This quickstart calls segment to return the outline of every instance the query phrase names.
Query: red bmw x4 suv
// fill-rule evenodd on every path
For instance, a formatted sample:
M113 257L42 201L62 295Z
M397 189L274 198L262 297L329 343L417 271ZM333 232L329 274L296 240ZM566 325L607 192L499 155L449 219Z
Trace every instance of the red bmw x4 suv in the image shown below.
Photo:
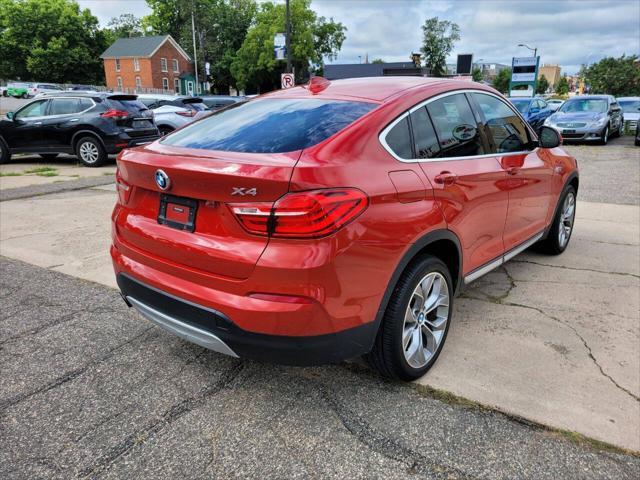
M475 83L413 77L362 78L330 82L317 76L307 85L273 93L226 108L146 146L125 151L119 156L117 176L118 200L114 210L111 253L119 286L126 303L160 326L194 343L233 356L297 365L329 363L361 355L382 374L406 380L422 376L436 360L444 344L451 321L454 295L466 285L534 244L554 255L566 249L573 227L578 179L576 160L559 148L562 139L555 130L544 126L538 138L514 107L493 89Z

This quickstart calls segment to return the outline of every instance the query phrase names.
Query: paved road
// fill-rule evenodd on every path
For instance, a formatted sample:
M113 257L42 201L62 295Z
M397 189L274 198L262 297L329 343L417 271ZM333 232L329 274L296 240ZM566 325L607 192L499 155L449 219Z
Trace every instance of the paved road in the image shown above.
M0 336L0 478L324 478L530 478L631 479L640 476L640 458L596 449L486 410L440 401L412 386L382 380L356 364L319 368L288 368L229 358L187 343L152 326L125 307L115 290L12 260L0 259L0 294L3 304Z

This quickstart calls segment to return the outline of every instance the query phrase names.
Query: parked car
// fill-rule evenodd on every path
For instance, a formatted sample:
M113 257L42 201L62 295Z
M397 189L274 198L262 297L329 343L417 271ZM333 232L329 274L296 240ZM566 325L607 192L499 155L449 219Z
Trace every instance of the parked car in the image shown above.
M634 142L635 146L640 146L640 120L636 125L635 136L635 140Z
M534 130L537 132L544 123L544 122L554 111L548 107L546 102L539 98L510 98L510 100L524 117Z
M624 119L624 128L630 132L634 132L638 123L640 120L640 97L618 97L617 100L622 112Z
M547 100L546 101L547 107L553 111L557 111L560 106L564 103L564 100L558 99L549 99Z
M34 83L28 92L29 96L36 97L53 94L58 94L64 91L63 88L53 84L38 83Z
M21 153L37 154L47 159L54 159L59 153L76 154L84 166L95 167L102 165L106 162L108 154L115 154L125 148L148 143L158 138L159 134L154 122L152 113L133 95L93 94L63 94L34 100L15 112L9 112L0 122L0 164L9 161L12 154Z
M565 141L597 141L605 145L611 135L622 135L624 128L624 120L621 109L614 97L609 95L584 95L570 98L552 115L545 121L545 125L557 128Z
M78 84L74 84L67 88L67 91L71 92L80 93L98 93L98 91L96 87L88 85Z
M161 135L165 135L207 114L207 110L206 106L203 102L202 98L171 95L153 94L139 94L138 99L154 112L155 120Z
M29 89L32 88L32 84L28 83L12 82L7 85L7 92L8 96L12 96L18 98L29 98Z
M7 97L8 96L7 87L5 86L0 86L0 96L5 97Z
M215 111L230 105L247 100L247 98L243 96L217 95L211 95L207 96L203 96L201 97L208 110Z
M274 92L217 112L151 144L121 153L116 178L119 196L112 217L112 257L118 285L127 304L158 325L190 341L227 355L298 365L334 362L361 355L381 374L410 381L422 375L435 363L445 341L454 309L454 295L468 284L535 244L553 255L566 250L573 229L578 181L577 161L558 147L562 139L555 129L543 127L539 138L516 109L494 89L472 82L462 90L460 81L392 76L331 81L315 76L308 85Z

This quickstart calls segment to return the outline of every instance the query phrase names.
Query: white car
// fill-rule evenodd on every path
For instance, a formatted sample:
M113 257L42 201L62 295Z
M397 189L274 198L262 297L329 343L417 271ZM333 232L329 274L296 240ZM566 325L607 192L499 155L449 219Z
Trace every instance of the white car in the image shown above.
M202 99L198 97L191 97L175 95L153 94L139 94L138 99L154 112L154 120L161 134L165 135L208 114L207 108Z
M557 111L564 102L564 100L556 99L548 99L546 101L548 108L549 108L554 111Z
M618 97L617 100L622 110L624 118L625 130L628 133L634 133L640 119L640 97Z
M54 84L42 83L34 83L28 90L29 96L36 97L40 97L51 94L58 94L64 91L62 88Z

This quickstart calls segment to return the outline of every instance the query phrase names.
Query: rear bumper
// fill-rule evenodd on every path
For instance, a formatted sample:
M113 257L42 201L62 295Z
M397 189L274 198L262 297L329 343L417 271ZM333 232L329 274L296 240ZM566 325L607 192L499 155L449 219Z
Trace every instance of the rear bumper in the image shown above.
M376 333L375 322L331 334L312 336L282 336L259 334L246 331L234 324L232 320L219 311L190 302L148 285L124 273L119 273L116 281L127 304L160 327L180 337L214 351L232 356L282 364L304 366L334 363L366 353L370 348Z
M108 154L116 154L126 148L131 148L150 143L160 138L159 134L145 136L143 137L131 137L125 133L119 135L107 136L104 140L105 148Z

